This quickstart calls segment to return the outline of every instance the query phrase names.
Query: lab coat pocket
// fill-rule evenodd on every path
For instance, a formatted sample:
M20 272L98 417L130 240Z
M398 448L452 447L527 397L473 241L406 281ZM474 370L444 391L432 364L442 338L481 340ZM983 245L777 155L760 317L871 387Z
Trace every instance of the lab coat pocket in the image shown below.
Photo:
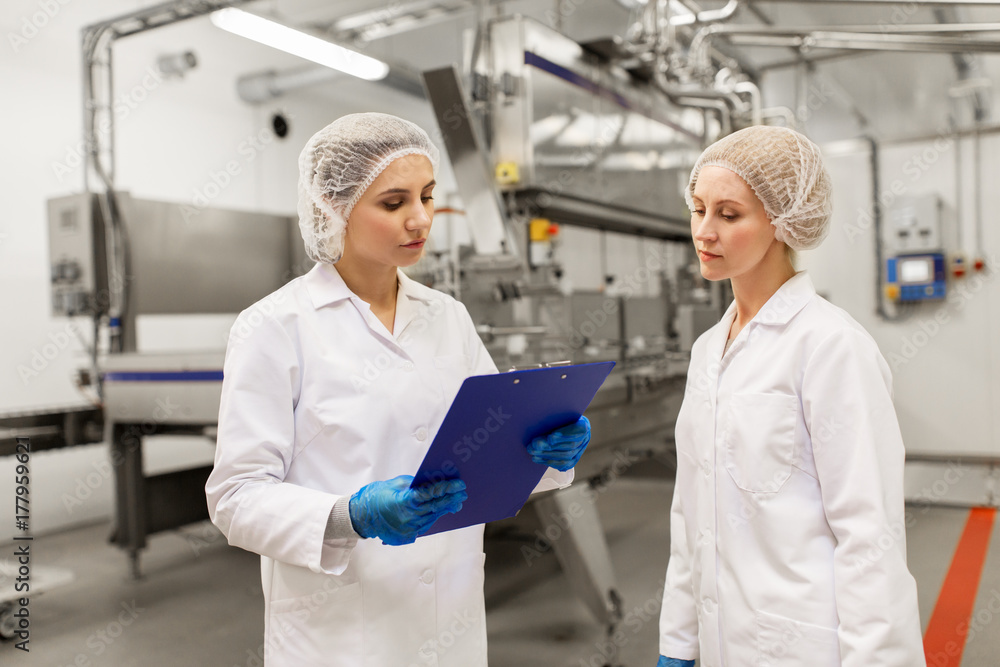
M359 665L363 652L363 635L362 590L360 581L344 583L337 577L313 573L307 569L284 565L285 570L295 569L294 573L285 571L286 577L276 577L272 583L271 594L306 593L298 596L270 600L267 606L267 667L300 667L304 665Z
M730 475L738 487L746 491L756 493L776 493L790 476L794 457L796 425L798 418L799 403L796 396L782 394L734 394L731 399L725 444L725 465Z
M800 667L805 664L814 667L839 667L841 663L837 630L800 622L784 617L757 610L757 648L756 667Z

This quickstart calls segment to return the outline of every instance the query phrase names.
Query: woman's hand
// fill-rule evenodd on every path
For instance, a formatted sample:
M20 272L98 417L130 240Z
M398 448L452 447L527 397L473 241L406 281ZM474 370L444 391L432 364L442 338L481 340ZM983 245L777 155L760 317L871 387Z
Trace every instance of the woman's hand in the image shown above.
M533 439L527 448L533 461L563 471L569 470L576 465L590 440L591 429L589 420L582 415L576 423L556 429L546 436Z
M436 520L445 514L458 512L467 496L465 483L459 479L439 482L411 489L412 476L403 475L387 481L377 481L364 486L349 499L349 513L354 530L364 538L379 537L385 544L395 546L413 543L419 534L429 529Z

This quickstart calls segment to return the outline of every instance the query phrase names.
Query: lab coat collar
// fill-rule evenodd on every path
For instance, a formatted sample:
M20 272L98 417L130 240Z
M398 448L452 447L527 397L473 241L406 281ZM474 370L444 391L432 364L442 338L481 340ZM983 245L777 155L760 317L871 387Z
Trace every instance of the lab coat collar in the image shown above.
M805 271L799 271L776 291L758 312L749 324L762 325L785 325L801 310L816 293L813 283ZM736 301L731 302L720 323L727 322L731 325L735 317Z
M319 262L303 277L313 306L317 309L336 302L349 299L360 299L348 287L334 265ZM400 297L426 302L432 299L433 290L411 279L397 268L397 273L399 285L399 301L403 301Z
M758 325L768 325L781 326L785 325L816 295L816 291L809 275L804 271L799 271L779 288L756 314L752 322ZM735 308L735 303L730 307Z
M784 326L815 296L816 292L811 279L805 271L800 271L782 285L769 299L733 342L727 353L723 354L728 333L737 313L735 300L730 304L708 344L710 353L716 358L730 358L729 352L734 352L740 348L756 326Z

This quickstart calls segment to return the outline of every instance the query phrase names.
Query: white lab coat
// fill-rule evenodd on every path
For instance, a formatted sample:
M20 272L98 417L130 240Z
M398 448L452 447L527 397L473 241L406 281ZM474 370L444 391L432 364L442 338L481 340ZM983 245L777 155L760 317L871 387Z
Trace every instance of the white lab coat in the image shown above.
M736 306L694 344L684 400L676 424L678 470L671 514L671 550L660 622L660 654L679 659L699 658L699 667L924 667L915 581L906 567L903 492L904 449L892 402L890 372L873 339L845 312L818 296L809 277L802 271L784 284L722 354Z
M352 494L369 482L415 473L463 379L470 375L497 372L464 306L451 297L421 285L400 273L393 334L388 332L365 302L350 291L333 266L318 264L306 275L294 280L240 314L232 330L225 363L215 466L206 488L211 518L233 545L261 554L265 609L265 664L269 667L481 667L487 664L483 590L484 555L482 525L421 538L411 545L391 547L376 539L323 540L328 517L337 498ZM568 485L573 474L549 470L538 490Z

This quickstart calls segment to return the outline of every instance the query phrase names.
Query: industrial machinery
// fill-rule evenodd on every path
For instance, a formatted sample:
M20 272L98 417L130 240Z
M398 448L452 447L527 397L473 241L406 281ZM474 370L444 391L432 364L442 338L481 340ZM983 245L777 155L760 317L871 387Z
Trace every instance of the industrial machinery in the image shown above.
M578 595L610 633L622 616L621 597L594 503L581 501L589 486L601 486L621 460L628 466L645 457L673 458L672 427L682 397L687 363L676 330L678 306L692 306L688 249L691 237L681 190L704 139L706 120L702 112L678 107L652 85L634 79L601 56L530 19L511 17L489 22L482 36L484 68L470 75L472 94L466 94L462 75L451 67L424 73L424 79L465 205L473 246L459 255L457 271L424 267L428 275L460 275L452 290L466 304L498 367L614 359L618 365L586 413L593 424L593 441L577 470L577 485L534 501L545 534L562 531L558 521L574 508L583 514L573 522L568 539L553 540L552 547ZM567 288L565 280L582 253L601 269L586 290ZM610 237L637 253L612 270L608 250ZM713 319L685 317L680 325L710 325L719 315L716 307Z
M53 313L58 316L88 315L98 319L108 316L113 290L128 297L120 300L121 310L107 321L118 342L110 354L94 354L95 379L100 380L104 430L116 476L116 525L111 540L129 553L133 577L139 575L139 556L149 534L208 518L203 490L212 466L146 475L142 466L144 437L168 434L212 436L219 409L225 341L219 340L207 350L147 352L137 350L137 332L143 316L225 314L239 312L309 268L295 218L143 200L118 192L112 197L127 245L128 271L116 271L105 259L117 251L108 250L105 213L99 193L82 193L49 201L50 243Z

